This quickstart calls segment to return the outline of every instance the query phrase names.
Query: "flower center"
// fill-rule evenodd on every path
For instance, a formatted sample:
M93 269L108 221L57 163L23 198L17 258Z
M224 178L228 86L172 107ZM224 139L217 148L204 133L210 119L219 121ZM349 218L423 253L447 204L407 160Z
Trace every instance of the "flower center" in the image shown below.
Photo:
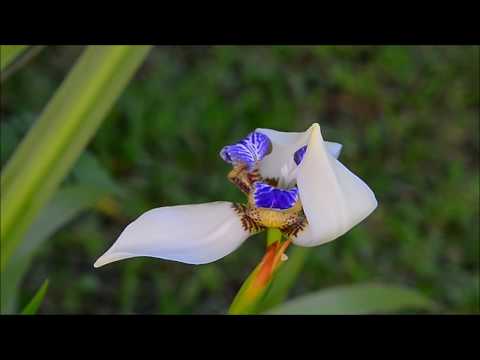
M303 210L299 196L299 191L296 185L296 177L299 163L306 149L300 149L280 167L279 177L274 179L264 179L259 172L259 162L272 151L272 145L270 139L264 134L253 132L237 143L225 146L220 153L221 158L234 166L227 178L248 196L248 204L235 204L234 209L239 215L243 226L247 230L254 233L266 228L279 228L285 236L294 236L305 227L307 222Z
M303 148L296 152L294 157L290 158L280 167L279 176L277 179L264 179L258 171L258 165L272 150L272 145L270 139L264 134L257 132L252 132L240 141L234 144L225 146L220 152L220 156L227 162L232 164L233 168L228 175L229 180L248 196L249 200L249 206L260 209L268 209L272 211L279 211L283 212L293 208L299 201L299 194L296 185L296 179L299 151L303 151L301 155L306 151Z
M292 187L292 186L296 185L296 175L298 168L293 162L294 161L290 161L286 163L280 168L280 175L277 186L280 188L287 189Z

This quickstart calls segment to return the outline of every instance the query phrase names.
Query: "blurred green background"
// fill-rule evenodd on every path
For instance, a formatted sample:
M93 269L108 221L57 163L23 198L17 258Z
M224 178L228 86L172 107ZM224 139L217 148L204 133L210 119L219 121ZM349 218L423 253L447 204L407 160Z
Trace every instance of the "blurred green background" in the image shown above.
M304 131L313 121L321 124L325 139L345 144L340 160L369 184L376 194L380 206L368 219L338 240L309 250L306 263L290 294L290 298L326 287L371 282L403 285L417 289L443 305L443 311L449 313L479 312L479 105L479 47L327 46L315 47L155 47L64 183L96 184L111 191L97 202L94 209L83 212L44 243L36 254L21 288L19 303L24 305L47 277L51 284L39 313L224 313L244 280L264 254L263 235L250 238L239 250L214 264L195 266L149 258L130 259L94 270L93 263L114 241L126 224L146 210L155 207L222 200L243 201L243 195L224 178L230 167L217 156L224 144L235 142L256 127L267 127L285 131ZM1 163L3 167L83 49L75 46L49 47L30 59L29 63L1 84Z

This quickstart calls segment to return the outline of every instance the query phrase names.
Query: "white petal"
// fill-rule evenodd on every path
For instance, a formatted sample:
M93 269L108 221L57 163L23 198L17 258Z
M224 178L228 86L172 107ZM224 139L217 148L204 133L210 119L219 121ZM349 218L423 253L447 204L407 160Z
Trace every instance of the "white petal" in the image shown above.
M257 128L255 131L262 133L267 136L271 140L273 144L283 146L289 146L297 144L301 146L305 145L308 140L309 134L311 127L303 132L284 132L271 129L261 128Z
M255 130L269 137L272 144L272 152L259 162L259 170L263 177L270 178L281 178L281 168L286 164L290 167L295 166L293 156L296 151L305 145L308 139L308 131L300 133L298 132L282 132L270 129L257 129Z
M295 152L305 145L307 144L311 132L314 126L319 124L314 124L304 132L283 132L270 129L258 128L257 131L269 137L272 144L272 152L263 159L259 164L259 170L263 177L268 177L277 178L281 177L280 169L286 164L289 166L295 166L293 158ZM341 144L332 142L326 142L328 151L336 158L339 157L342 146Z
M317 244L313 235L311 229L309 225L307 225L304 229L299 232L293 239L293 243L300 246L307 247L311 247L316 246L321 244Z
M343 146L339 143L325 141L325 143L327 147L327 151L336 159L338 159L340 155Z
M190 264L202 264L215 261L229 254L239 247L250 235L242 226L239 215L235 211L230 202L213 202L202 204L165 207L153 209L145 213L128 225L110 249L95 262L94 267L99 267L114 261L139 256L155 257L165 259L178 261Z
M377 201L374 194L364 182L351 172L328 152L320 132L320 128L317 123L312 130L308 145L307 151L297 173L297 183L301 201L310 226L294 240L295 244L305 246L315 246L335 239L345 233L368 216L377 206Z

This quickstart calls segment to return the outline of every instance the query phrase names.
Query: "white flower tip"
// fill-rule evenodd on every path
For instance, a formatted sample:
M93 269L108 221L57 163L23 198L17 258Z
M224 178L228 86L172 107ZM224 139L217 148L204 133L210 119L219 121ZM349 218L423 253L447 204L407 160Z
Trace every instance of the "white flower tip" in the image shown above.
M281 261L284 262L288 260L288 256L286 254L282 254L281 257Z
M369 189L371 195L370 206L369 210L366 211L366 214L363 219L359 221L362 221L370 215L378 206L378 201L374 193L371 189Z
M319 124L317 123L313 123L308 130L311 131L310 140L311 141L312 141L312 137L321 137L321 129Z
M340 154L343 147L343 145L339 143L327 141L324 141L324 140L321 133L321 128L319 124L315 123L310 126L310 128L306 131L311 133L310 134L309 142L315 141L319 141L323 142L326 147L327 151L336 159L338 159Z
M98 258L94 264L94 268L98 268L113 262L129 258L135 256L133 255L122 253L111 253L110 250L109 250L99 258Z
M309 128L307 131L313 131L315 130L320 131L320 125L317 123L313 123Z

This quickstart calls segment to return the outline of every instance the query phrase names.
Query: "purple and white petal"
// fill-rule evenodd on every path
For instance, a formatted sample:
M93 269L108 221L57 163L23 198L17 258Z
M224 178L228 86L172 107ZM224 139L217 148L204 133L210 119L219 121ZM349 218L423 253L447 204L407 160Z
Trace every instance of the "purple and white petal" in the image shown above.
M292 208L298 200L298 188L294 187L290 189L283 189L277 188L262 182L256 182L253 197L254 195L255 206L261 208L266 208L278 210L284 210Z
M297 150L294 154L294 160L297 165L299 165L303 159L305 153L307 149L307 145L304 145L304 146Z
M235 144L225 146L220 152L220 155L223 160L229 163L236 164L246 164L249 170L252 170L258 161L262 160L271 150L271 143L267 135L254 131L249 134L239 142Z

